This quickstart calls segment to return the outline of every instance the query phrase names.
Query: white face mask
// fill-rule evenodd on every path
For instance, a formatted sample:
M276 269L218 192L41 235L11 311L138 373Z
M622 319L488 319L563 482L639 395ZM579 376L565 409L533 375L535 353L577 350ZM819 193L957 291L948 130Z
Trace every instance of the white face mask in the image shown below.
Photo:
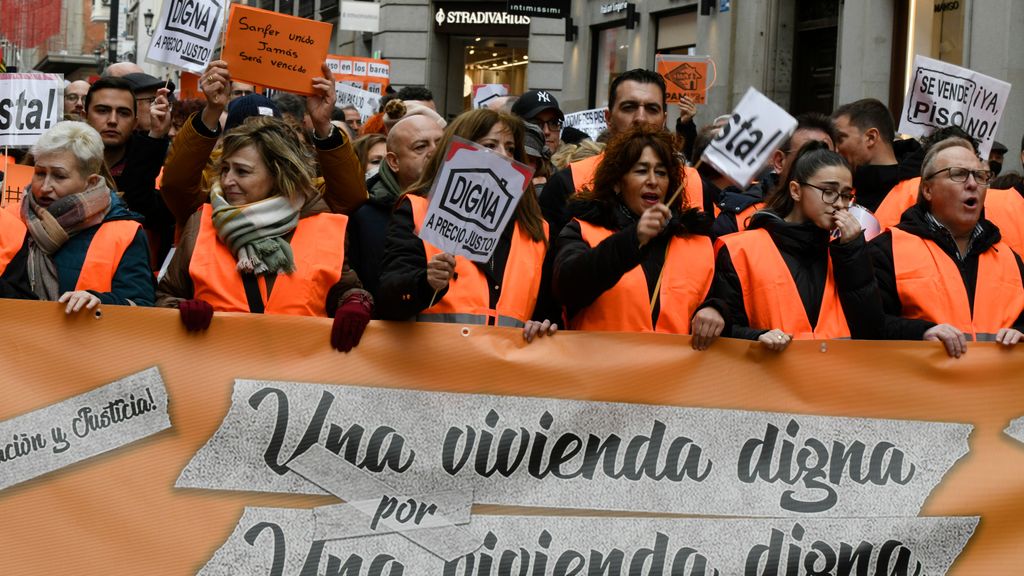
M379 170L379 165L375 166L368 166L367 171L366 169L365 179L368 180L377 174Z

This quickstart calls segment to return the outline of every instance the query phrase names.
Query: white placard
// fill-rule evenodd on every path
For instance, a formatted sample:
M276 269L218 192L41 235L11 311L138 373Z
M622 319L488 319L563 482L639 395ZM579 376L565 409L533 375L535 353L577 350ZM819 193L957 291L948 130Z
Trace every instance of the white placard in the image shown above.
M223 2L216 0L164 0L146 58L147 61L169 65L201 75L208 65L215 50L223 23Z
M360 88L352 86L344 82L339 82L335 84L336 97L336 106L343 107L350 105L355 106L359 112L363 123L371 116L376 113L379 107L381 96L372 92L364 90Z
M353 60L353 69L352 74L358 76L366 76L368 72L367 62L362 60Z
M606 108L598 108L566 114L564 120L563 127L571 127L585 132L592 140L596 140L601 133L607 129L606 112Z
M473 109L485 108L492 99L507 96L509 92L507 84L486 84L473 87Z
M773 151L792 134L798 124L797 120L751 86L732 113L729 122L721 128L718 135L709 145L702 156L702 160L708 163L740 188L746 188L766 164Z
M518 201L531 180L533 172L532 168L499 155L472 142L456 137L446 151L445 160L432 185L429 208L418 236L443 251L453 255L460 255L476 262L487 262L493 253L506 226L513 216Z
M380 5L376 2L352 1L346 1L342 0L340 8L339 28L345 30L373 32L379 32L380 16Z
M0 146L25 147L33 145L40 136L63 118L63 76L58 74L14 73L12 74L0 74Z
M979 153L984 158L988 157L1004 109L1007 104L1011 87L1009 83L948 63L918 55L914 59L914 71L910 88L900 117L899 132L914 136L926 136L939 128L953 125L961 127L979 142Z
M352 75L352 60L336 56L328 55L326 61L329 68L334 75Z
M367 71L367 76L382 78L389 78L390 70L390 65L382 62L371 62L366 63L368 64Z

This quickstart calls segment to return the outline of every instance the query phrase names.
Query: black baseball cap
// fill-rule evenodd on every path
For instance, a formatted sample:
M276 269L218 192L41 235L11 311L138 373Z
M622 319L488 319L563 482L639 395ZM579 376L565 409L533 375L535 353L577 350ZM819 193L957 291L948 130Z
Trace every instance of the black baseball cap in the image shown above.
M546 90L530 90L523 94L512 106L511 111L514 115L518 116L526 120L532 120L540 113L546 110L554 110L560 120L564 120L564 115L555 96Z

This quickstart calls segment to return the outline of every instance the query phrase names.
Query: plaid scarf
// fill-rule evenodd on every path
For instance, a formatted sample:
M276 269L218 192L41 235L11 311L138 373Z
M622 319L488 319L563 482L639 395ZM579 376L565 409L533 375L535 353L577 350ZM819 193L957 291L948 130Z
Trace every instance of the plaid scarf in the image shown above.
M215 181L211 187L210 200L212 207L212 220L218 236L236 256L238 271L243 273L264 274L291 273L295 268L293 253L289 243L281 238L293 231L297 225L301 206L293 203L285 196L275 195L264 200L239 206L232 206L222 196L220 183Z
M70 238L79 232L101 224L111 207L111 194L104 181L100 180L97 184L80 193L71 194L57 200L45 208L39 205L33 195L30 186L26 188L21 208L21 215L30 235L28 259L28 274L33 291L43 300L56 300L59 296L56 269L52 257Z

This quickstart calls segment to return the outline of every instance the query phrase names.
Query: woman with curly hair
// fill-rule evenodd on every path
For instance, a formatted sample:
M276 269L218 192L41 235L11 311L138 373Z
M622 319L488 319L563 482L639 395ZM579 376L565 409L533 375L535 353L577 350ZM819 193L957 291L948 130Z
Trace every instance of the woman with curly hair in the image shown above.
M724 330L724 319L715 300L704 303L714 271L714 248L707 234L709 219L685 203L679 160L669 132L642 124L615 136L608 144L592 184L570 208L575 217L560 233L556 246L553 283L555 294L565 307L569 328L585 330L692 334L694 348L703 349Z

